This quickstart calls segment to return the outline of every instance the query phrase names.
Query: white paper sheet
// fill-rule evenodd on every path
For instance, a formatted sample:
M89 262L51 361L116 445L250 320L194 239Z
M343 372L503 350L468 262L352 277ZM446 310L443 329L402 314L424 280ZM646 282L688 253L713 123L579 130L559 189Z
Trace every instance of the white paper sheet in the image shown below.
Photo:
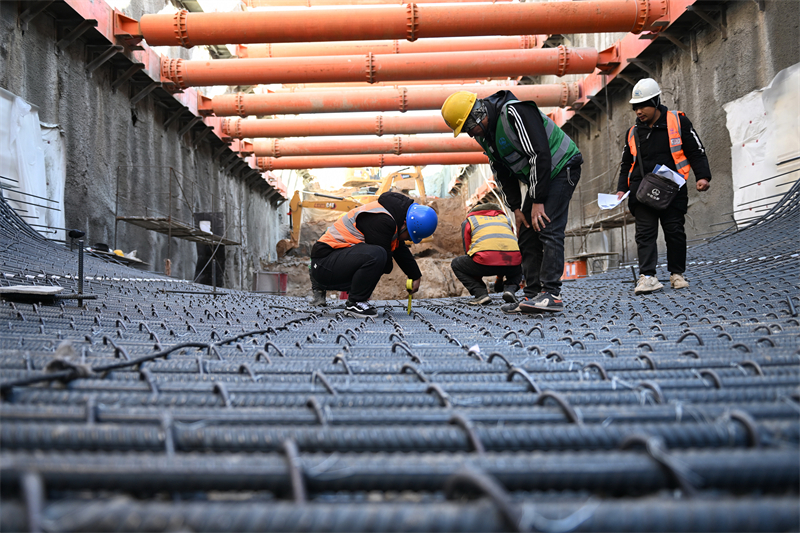
M679 188L684 186L686 182L682 175L676 172L665 166L659 164L654 168L654 173L670 180L677 184Z
M624 194L622 198L618 200L616 194L610 194L598 193L598 197L597 201L600 209L607 210L613 209L616 207L629 196L629 191Z

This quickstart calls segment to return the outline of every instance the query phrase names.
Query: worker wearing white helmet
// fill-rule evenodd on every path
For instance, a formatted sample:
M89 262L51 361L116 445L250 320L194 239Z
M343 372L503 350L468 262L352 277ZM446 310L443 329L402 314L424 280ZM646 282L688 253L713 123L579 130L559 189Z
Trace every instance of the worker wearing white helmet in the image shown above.
M617 191L618 199L630 190L628 205L636 220L636 237L640 274L634 293L639 294L654 292L663 288L656 275L658 224L663 228L667 250L667 267L670 273L670 282L673 289L681 289L689 286L684 276L686 268L686 237L684 227L688 203L688 187L684 185L674 193L674 198L665 205L665 195L652 194L652 187L640 188L646 174L654 172L656 166L660 165L668 168L687 181L690 171L694 170L697 191L708 191L711 175L705 150L690 120L680 111L671 111L660 102L661 89L655 80L647 78L639 81L634 87L630 101L637 118L635 125L628 130L620 170Z

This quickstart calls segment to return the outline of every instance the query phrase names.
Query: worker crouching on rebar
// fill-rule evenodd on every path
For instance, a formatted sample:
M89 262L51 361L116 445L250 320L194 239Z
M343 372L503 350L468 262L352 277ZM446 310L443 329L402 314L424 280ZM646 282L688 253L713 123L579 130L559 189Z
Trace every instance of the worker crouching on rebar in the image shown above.
M514 214L519 246L522 256L522 269L526 282L523 299L500 307L506 313L518 313L561 312L564 308L561 296L561 278L564 268L564 244L570 199L580 178L583 159L575 143L531 101L519 101L510 91L500 91L484 99L478 99L475 93L458 91L447 98L442 108L443 119L456 136L463 130L478 142L489 159L497 181L505 197L505 202Z
M684 226L688 203L688 187L683 184L666 206L654 202L650 187L639 187L658 165L664 166L688 181L690 171L694 169L697 191L708 191L711 178L708 160L703 146L689 119L680 111L671 111L660 102L661 89L655 80L647 78L639 81L633 89L630 102L637 117L635 125L628 130L618 179L617 196L620 200L626 191L630 191L628 206L635 218L636 238L640 275L634 290L635 294L647 294L662 289L663 285L656 276L658 226L660 221L666 243L667 267L670 273L670 282L673 289L680 289L690 286L684 275L686 268L687 244Z
M516 303L515 294L522 279L521 254L511 223L500 205L492 203L484 203L471 208L461 226L462 240L466 255L452 259L451 267L455 275L468 290L473 297L467 304L472 305L489 305L492 301L482 277L497 276L504 278L504 286L503 299L509 303Z
M341 216L312 247L309 270L312 288L312 305L326 305L326 290L347 291L349 296L345 304L345 313L354 317L377 316L377 311L369 300L382 275L392 272L394 260L413 283L411 292L416 293L420 288L421 272L405 241L409 240L416 244L433 234L438 224L437 214L432 208L415 203L411 198L397 192L388 192L379 196L377 200L356 208Z

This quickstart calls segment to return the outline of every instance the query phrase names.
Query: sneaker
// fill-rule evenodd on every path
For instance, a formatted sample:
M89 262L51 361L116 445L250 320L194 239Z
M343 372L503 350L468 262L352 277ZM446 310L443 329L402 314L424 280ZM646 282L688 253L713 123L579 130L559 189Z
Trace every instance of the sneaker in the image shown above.
M689 284L682 274L670 274L670 284L673 289L680 289L685 288L689 286Z
M511 302L501 306L502 311L507 314L521 314L522 310L520 309L520 305L525 302L530 301L525 297L521 298L523 299L513 302Z
M378 315L376 308L367 301L361 302L352 302L347 299L345 306L345 313L355 318L360 318L373 317Z
M650 276L640 275L636 286L634 292L636 294L643 294L650 293L663 289L663 284L654 276Z
M474 306L489 305L492 301L490 296L486 293L482 294L476 295L466 303L469 305Z
M513 290L505 290L503 293L502 297L505 302L512 303L517 303L517 299Z
M555 296L548 292L542 291L537 297L520 304L520 308L523 313L531 314L543 311L552 312L559 312L563 311L563 301L559 296Z
M310 305L315 306L327 306L326 291L322 290L312 289L312 297L310 301Z

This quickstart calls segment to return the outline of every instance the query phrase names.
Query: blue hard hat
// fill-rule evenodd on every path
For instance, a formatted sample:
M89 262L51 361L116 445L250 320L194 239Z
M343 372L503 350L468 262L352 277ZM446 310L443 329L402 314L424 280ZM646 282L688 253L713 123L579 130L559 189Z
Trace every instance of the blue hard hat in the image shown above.
M416 203L412 203L407 212L406 219L406 224L412 242L416 244L433 234L436 229L438 222L438 217L436 212L430 207Z

